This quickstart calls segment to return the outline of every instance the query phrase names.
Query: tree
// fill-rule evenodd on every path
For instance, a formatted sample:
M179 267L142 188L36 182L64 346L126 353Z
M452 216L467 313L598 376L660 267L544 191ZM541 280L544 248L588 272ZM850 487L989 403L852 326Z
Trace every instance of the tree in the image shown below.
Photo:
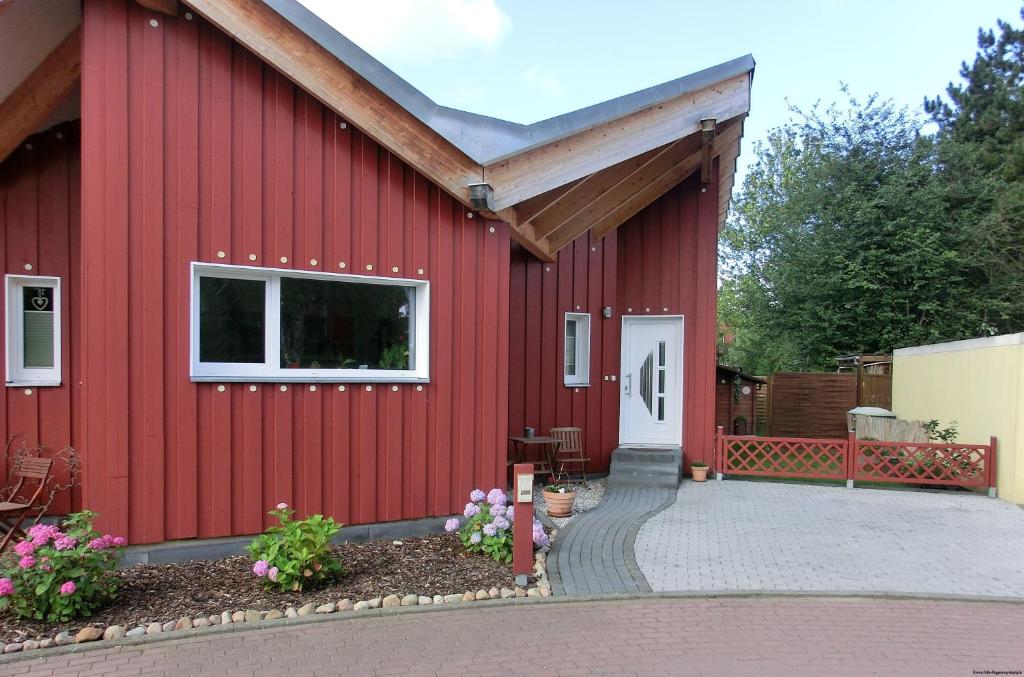
M794 120L771 132L765 143L754 146L757 159L736 198L735 209L722 237L720 313L722 322L735 328L736 343L726 348L726 360L758 374L779 369L833 369L838 354L883 351L902 346L973 336L987 331L988 300L976 294L986 275L969 253L967 229L949 221L947 187L940 179L933 141L920 133L923 121L875 95L860 103L843 87L846 103L803 112L793 108Z

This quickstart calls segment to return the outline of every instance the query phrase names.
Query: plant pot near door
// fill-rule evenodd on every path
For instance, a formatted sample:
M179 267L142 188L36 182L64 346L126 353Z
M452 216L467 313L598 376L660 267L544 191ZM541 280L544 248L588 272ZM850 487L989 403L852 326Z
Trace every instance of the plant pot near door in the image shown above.
M692 478L695 482L705 482L707 478L708 470L709 469L707 465L702 463L694 463L690 465Z
M549 517L567 517L571 515L576 496L575 492L570 485L554 483L546 485L543 490L543 495L547 511Z

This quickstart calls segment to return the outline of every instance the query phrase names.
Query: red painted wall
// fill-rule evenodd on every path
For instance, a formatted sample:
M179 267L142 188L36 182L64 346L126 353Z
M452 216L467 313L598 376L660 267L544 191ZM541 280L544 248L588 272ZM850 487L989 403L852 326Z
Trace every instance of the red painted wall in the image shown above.
M560 252L556 263L541 263L519 247L513 247L511 281L509 429L517 434L526 425L545 431L554 426L580 426L584 431L586 448L594 471L605 471L618 441L619 382L604 381L603 376L620 374L621 315L683 314L684 318L684 453L687 462L711 458L715 399L715 326L718 189L714 182L702 193L697 175L686 180L603 239L593 243L585 233ZM569 388L563 385L564 313L578 311L591 313L591 387ZM604 306L614 309L610 319L600 317Z
M3 274L57 276L61 278L62 310L62 385L58 387L6 387L0 400L0 442L18 434L28 446L42 445L55 452L68 445L79 448L82 428L79 381L81 372L80 351L80 267L75 253L78 247L80 208L80 175L78 122L63 124L29 138L0 165L0 261L3 265ZM80 493L76 490L59 494L51 508L53 512L64 513L80 504ZM53 468L59 483L67 482L66 465L59 463ZM0 332L0 364L6 349L4 332ZM8 470L0 463L0 476Z
M303 513L322 512L348 524L450 514L458 510L470 488L504 483L507 397L509 233L505 225L469 219L456 201L351 126L342 131L339 118L207 23L151 13L126 0L93 0L84 4L82 175L83 332L85 505L102 513L105 525L137 542L253 533L265 526L265 510L284 500ZM431 383L425 386L355 385L308 385L239 384L195 384L188 379L189 261L249 264L251 252L259 265L314 270L351 272L426 278L431 281Z

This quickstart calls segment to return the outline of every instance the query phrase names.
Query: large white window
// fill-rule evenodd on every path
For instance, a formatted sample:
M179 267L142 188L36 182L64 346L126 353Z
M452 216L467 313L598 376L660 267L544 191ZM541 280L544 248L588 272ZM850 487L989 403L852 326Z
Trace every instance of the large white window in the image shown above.
M566 313L565 318L564 345L564 385L577 387L589 385L590 341L590 315L586 313Z
M429 377L429 285L426 281L211 264L192 263L191 377L196 381L353 382L426 382Z
M27 385L48 385L57 386L61 384L61 320L60 277L25 276L7 275L5 282L6 314L6 380L8 386Z

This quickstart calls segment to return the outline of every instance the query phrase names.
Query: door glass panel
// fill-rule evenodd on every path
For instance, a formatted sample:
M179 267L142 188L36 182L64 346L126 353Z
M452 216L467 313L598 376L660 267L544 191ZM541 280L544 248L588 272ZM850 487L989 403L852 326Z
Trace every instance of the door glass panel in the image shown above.
M649 413L653 413L653 370L654 354L653 351L648 354L641 367L640 377L641 395L643 401L647 408Z
M666 341L661 341L658 345L659 349L658 367L666 367Z

